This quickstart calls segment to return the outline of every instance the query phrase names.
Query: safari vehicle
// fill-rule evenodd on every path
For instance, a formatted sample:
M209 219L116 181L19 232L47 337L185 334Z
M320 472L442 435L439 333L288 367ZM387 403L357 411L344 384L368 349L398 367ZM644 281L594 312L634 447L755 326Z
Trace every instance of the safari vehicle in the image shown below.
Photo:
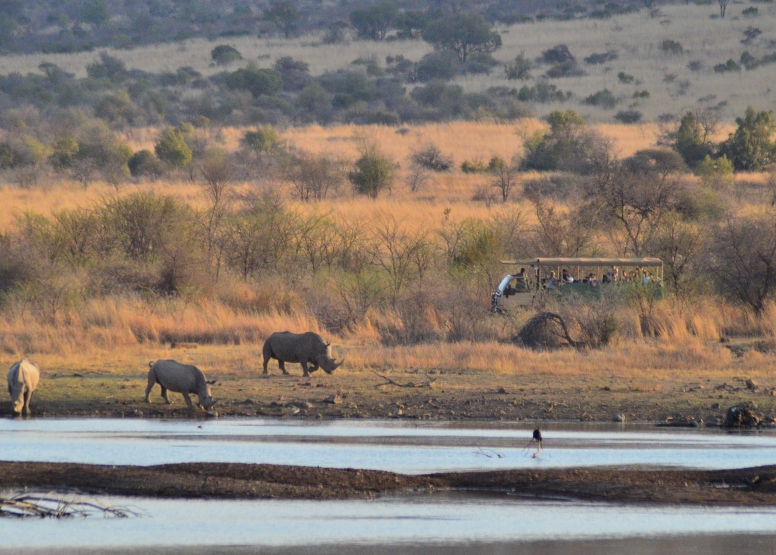
M504 260L500 262L519 268L518 273L507 274L491 297L491 310L497 314L508 308L534 306L540 304L550 296L559 299L575 296L597 300L608 287L626 288L649 287L662 297L663 263L659 258L533 258L517 260Z

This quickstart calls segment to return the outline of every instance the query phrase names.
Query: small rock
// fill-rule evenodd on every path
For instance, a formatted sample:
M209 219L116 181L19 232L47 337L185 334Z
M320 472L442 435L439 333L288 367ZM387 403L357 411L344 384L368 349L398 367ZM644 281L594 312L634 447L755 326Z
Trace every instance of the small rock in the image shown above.
M397 410L393 412L391 416L395 418L403 415L403 411L401 409L397 409Z
M499 387L497 391L497 393L502 394L506 394L508 393L506 389L503 387Z
M618 414L614 416L613 421L616 422L625 422L626 418L624 414Z
M246 398L243 402L243 404L249 405L251 404L255 404L255 401L249 398Z
M287 407L283 410L284 414L292 416L298 414L301 410L297 407L292 405Z
M331 395L325 399L324 399L323 403L333 404L335 405L342 404L342 397L339 395L334 394L336 395Z
M603 391L611 391L611 388L609 386L605 386L600 389Z
M215 410L208 410L206 413L207 417L213 418L217 418L218 416L218 412Z
M713 403L711 406L712 409L718 409L720 408L720 404L718 403Z
M755 391L759 389L757 382L751 379L747 379L745 383L747 388L750 390Z

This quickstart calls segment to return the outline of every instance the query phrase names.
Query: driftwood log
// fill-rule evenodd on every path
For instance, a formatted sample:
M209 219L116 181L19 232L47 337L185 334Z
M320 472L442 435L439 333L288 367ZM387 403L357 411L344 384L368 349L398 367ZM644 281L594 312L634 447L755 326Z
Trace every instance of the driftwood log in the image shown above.
M426 374L427 381L419 383L410 382L400 383L395 381L391 379L386 376L380 374L373 370L374 373L379 377L387 381L383 383L377 385L377 387L388 386L388 385L405 388L418 388L429 387L438 379L435 377L433 378Z
M569 333L569 329L563 317L556 313L550 312L541 312L530 319L513 339L513 343L533 349L554 349L569 346L579 349L587 347L587 343L574 340Z

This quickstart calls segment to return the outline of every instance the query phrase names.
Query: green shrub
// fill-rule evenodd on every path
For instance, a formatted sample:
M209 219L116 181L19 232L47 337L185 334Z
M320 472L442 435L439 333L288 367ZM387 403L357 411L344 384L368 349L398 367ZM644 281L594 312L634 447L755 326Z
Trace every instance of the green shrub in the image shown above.
M241 53L233 47L228 45L217 45L211 52L211 57L214 62L219 65L228 65L242 59Z
M463 173L470 174L476 174L485 173L489 170L482 160L476 159L472 161L464 161L461 165L461 169Z
M672 55L680 55L684 53L684 49L682 45L678 42L670 39L666 39L661 42L660 48L664 53Z
M573 96L570 91L564 92L555 85L547 83L546 81L539 81L535 87L522 86L517 95L518 100L525 102L537 102L541 103L558 102L563 102L569 100Z
M191 149L187 143L181 130L168 127L163 130L158 141L155 145L155 152L158 159L176 167L183 167L187 166L191 163L193 154Z
M532 76L530 72L532 68L532 64L530 60L526 58L524 52L521 52L515 59L513 63L505 65L505 75L508 80L526 80L531 79Z
M741 65L737 64L731 57L727 62L714 65L714 71L718 73L733 72L731 71L739 72L742 70Z
M621 71L622 72L619 72L617 76L619 81L624 84L629 84L634 82L635 81L635 77L634 76Z
M612 92L607 89L604 89L586 97L582 102L582 104L600 107L606 109L613 109L619 102Z
M713 159L708 155L695 167L695 174L700 178L704 185L716 189L728 188L734 184L734 167L732 162L728 160L725 155L717 159Z
M627 124L632 124L637 123L641 120L643 115L640 111L632 109L627 110L619 111L615 114L614 119L622 123Z
M393 182L395 173L394 168L394 162L377 150L376 146L368 146L363 149L360 157L356 162L353 171L349 172L348 177L354 188L357 193L366 195L372 198L377 198L380 191L390 188Z
M150 151L145 149L134 153L127 163L131 176L136 178L144 177L159 178L164 172L163 166L160 160Z
M589 56L584 58L584 63L591 65L598 65L607 63L614 60L618 59L618 54L614 51L610 51L603 53L594 53Z
M647 90L643 90L641 91L635 91L632 96L632 98L637 99L645 99L650 98L650 94Z

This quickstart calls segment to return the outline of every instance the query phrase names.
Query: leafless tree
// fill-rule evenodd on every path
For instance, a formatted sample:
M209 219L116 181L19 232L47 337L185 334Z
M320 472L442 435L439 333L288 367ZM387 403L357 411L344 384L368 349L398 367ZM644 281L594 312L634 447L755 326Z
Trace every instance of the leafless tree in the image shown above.
M729 217L715 229L711 237L708 255L711 261L711 270L722 295L735 299L749 306L758 314L762 313L766 303L776 288L776 215L771 213L764 216L740 217Z
M602 216L607 217L615 224L620 227L624 235L622 254L629 252L638 257L643 255L644 245L666 214L671 211L680 185L678 174L681 160L676 153L665 151L643 151L623 161L610 160L608 163L599 165L595 174L587 183L586 192L593 205L599 207Z
M507 201L510 194L518 182L518 178L520 165L518 160L514 159L509 162L499 158L493 158L488 167L488 171L494 178L492 184L500 192L503 202Z
M299 199L305 201L326 199L329 194L337 191L344 181L344 165L341 161L333 159L325 155L314 155L303 153L299 153L288 158L283 165L283 174L286 180L291 183Z
M579 257L593 241L598 222L596 221L597 215L584 207L580 209L572 209L566 213L558 212L554 206L538 199L534 199L533 202L538 224L535 231L536 243L541 253L547 256L570 257Z
M726 13L726 9L728 5L730 0L717 0L718 3L720 8L720 18L724 18Z

